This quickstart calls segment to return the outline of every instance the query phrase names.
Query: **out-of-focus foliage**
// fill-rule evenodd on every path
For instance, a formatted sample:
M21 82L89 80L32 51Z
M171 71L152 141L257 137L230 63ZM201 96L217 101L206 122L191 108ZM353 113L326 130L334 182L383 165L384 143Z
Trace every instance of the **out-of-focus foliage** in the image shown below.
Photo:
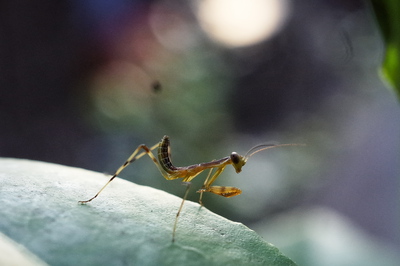
M362 230L351 220L332 209L320 206L316 206L311 208L302 208L276 216L269 222L269 226L265 226L265 220L253 226L258 233L265 238L272 239L276 245L285 250L285 254L291 254L291 258L299 265L349 266L354 265L373 266L377 265L384 266L390 266L397 265L400 259L400 255L397 249L380 241L374 237ZM344 243L352 243L348 246Z
M394 88L400 98L400 27L400 2L397 0L372 0L372 5L385 42L385 49L386 49L384 61L382 67L382 72L384 76Z

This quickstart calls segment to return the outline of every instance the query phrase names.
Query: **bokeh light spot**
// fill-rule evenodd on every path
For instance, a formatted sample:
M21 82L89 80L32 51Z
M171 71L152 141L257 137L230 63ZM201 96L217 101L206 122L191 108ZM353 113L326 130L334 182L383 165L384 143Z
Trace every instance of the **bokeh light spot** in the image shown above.
M201 25L205 32L213 39L227 46L236 47L253 45L269 38L281 29L288 17L289 13L289 2L286 0L205 0L199 2L197 14Z

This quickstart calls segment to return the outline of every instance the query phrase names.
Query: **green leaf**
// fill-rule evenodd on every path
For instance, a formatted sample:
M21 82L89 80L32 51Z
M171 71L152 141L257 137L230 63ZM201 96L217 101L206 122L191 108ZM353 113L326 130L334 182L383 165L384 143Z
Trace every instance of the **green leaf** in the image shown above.
M39 259L22 246L16 243L0 232L0 265L13 265L36 266L44 266L48 265Z
M253 231L241 224L230 221L209 211L196 203L187 201L179 218L176 235L176 241L172 243L172 228L176 214L182 199L162 191L139 185L117 178L105 189L99 197L86 205L79 205L78 200L90 199L105 183L110 178L102 174L81 169L34 161L10 159L0 159L1 170L0 175L0 231L16 242L23 245L42 260L51 265L273 265L296 265L274 246L266 242ZM0 252L0 258L7 255Z
M385 43L385 56L381 71L383 75L390 84L394 89L400 98L400 0L372 0L372 4L375 14L378 23L384 39Z

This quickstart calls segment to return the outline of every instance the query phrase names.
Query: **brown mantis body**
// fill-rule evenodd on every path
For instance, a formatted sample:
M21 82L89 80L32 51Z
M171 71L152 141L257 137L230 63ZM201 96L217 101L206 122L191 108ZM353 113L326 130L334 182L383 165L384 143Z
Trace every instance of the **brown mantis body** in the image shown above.
M204 192L209 192L226 197L232 197L241 194L241 190L239 188L228 186L212 186L213 183L224 170L227 165L232 165L237 173L240 173L242 168L246 163L249 157L258 152L267 149L275 147L301 145L299 144L292 144L270 145L269 144L259 145L249 150L245 156L242 156L233 151L231 155L218 160L182 167L177 167L172 164L171 157L169 152L170 148L169 136L164 136L159 143L149 148L143 144L138 146L137 148L125 162L112 176L108 182L100 189L98 193L88 200L78 202L82 204L86 204L96 198L115 177L119 175L127 166L146 154L151 158L161 173L167 180L171 180L179 178L183 178L183 182L186 182L187 188L174 222L172 241L174 242L177 223L178 218L187 196L190 185L190 181L205 170L210 168L210 171L201 189L197 191L200 195L199 202L202 206L202 196ZM151 151L158 147L158 160ZM216 169L215 173L211 176L211 173L215 167ZM143 148L144 152L138 154Z

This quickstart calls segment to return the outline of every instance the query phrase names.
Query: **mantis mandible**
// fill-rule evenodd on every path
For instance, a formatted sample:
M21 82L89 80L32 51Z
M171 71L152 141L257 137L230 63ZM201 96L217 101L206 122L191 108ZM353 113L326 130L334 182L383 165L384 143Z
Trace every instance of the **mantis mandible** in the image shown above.
M293 146L304 145L302 144L278 144L280 145L266 144L258 145L250 149L244 157L233 151L229 156L209 162L196 164L188 166L180 167L174 166L171 161L170 151L170 141L168 136L164 136L161 141L150 148L143 144L138 146L137 148L125 162L122 166L120 166L105 185L90 199L78 202L82 204L86 204L96 198L115 177L116 177L129 165L146 154L150 157L166 180L173 180L179 178L183 178L183 183L187 186L186 191L175 219L172 235L172 242L175 242L175 235L178 218L183 207L184 201L186 200L190 186L190 181L205 170L210 169L209 173L201 189L196 192L200 194L199 203L203 206L202 197L204 192L209 192L229 198L241 194L242 191L238 188L230 186L212 186L213 183L224 170L227 165L232 165L237 173L240 173L243 167L251 156L261 151L272 148L286 146ZM158 147L158 160L151 151ZM211 174L214 168L216 169L215 173L211 176ZM142 149L145 152L138 154Z

